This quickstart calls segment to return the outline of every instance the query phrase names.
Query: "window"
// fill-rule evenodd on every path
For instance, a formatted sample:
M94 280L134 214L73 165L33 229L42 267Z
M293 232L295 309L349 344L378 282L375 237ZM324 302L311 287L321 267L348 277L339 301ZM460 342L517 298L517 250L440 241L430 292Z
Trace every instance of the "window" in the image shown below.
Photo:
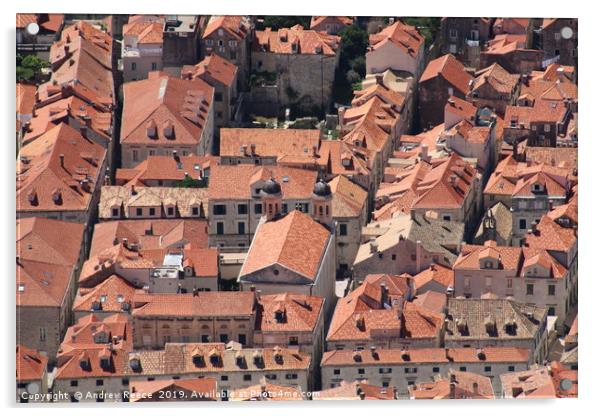
M243 344L241 345L246 345L246 334L239 334L238 337L238 343Z
M448 94L449 96L453 96L453 89L452 87L448 87Z
M382 374L390 374L392 372L392 368L379 368L379 373Z
M413 367L415 368L406 368L404 369L404 373L409 374L413 374L417 373L417 368Z
M298 337L294 336L290 336L292 337L289 337L289 345L299 345L299 342Z
M133 161L137 161L139 160L138 151L139 150L132 150L132 159Z
M119 215L119 208L112 208L112 216L114 217L118 217Z
M387 381L383 381L382 383L382 387L387 388L385 387L389 387L389 382Z
M224 233L224 223L222 222L217 222L216 225L216 231L218 235L223 235Z
M361 368L358 369L358 374L365 374L365 369Z
M122 385L124 386L128 386L129 384L129 379L127 378L123 378L122 381Z
M395 261L396 259L396 254L392 254L392 260Z
M511 372L515 371L515 366L508 366L508 371Z
M40 327L39 330L39 338L40 342L45 342L46 340L46 328L42 327Z
M134 71L136 70L137 66L138 65L134 62L132 62L131 65L131 70Z
M236 47L237 45L237 41L235 40L229 40L228 43L230 47Z
M288 373L290 374L286 374L285 378L290 380L293 379L297 379L298 377L298 375L293 373Z
M449 215L444 215L443 218L444 221L451 221L451 216Z
M347 228L347 224L340 224L339 228L339 232L340 236L347 236L347 232L348 232Z
M168 207L167 212L168 216L173 216L174 214L174 208L172 207Z
M548 316L556 316L556 314L555 307L549 307L548 312Z
M334 369L333 372L334 375L340 375L340 369Z
M102 386L104 385L104 381L101 379L97 379L96 382L96 386Z
M492 369L491 366L485 366L484 369L485 372L491 372Z
M228 381L228 376L224 375L221 376L221 381Z
M225 343L229 342L228 341L228 335L226 334L220 334L220 342Z
M548 295L551 296L555 296L555 285L548 285Z
M467 370L465 366L462 366L458 369L462 372L466 372Z
M226 215L227 210L226 209L226 205L221 205L214 205L213 208L213 214L216 215Z
M457 38L457 30L455 29L450 29L449 33L450 37L450 38L455 39Z
M244 374L243 376L243 380L246 381L251 381L252 379L252 375L250 374Z
M209 342L209 336L207 335L202 335L201 338L201 342Z
M223 101L223 97L222 93L220 93L216 92L215 95L215 101L217 102L221 102Z
M237 207L238 214L241 215L246 215L248 212L248 206L245 204L239 204Z
M138 217L143 215L143 211L142 208L136 208L136 216L138 216Z
M544 131L546 132L550 132L550 128L551 129L549 124L545 124L544 127Z
M152 71L156 71L157 69L157 64L156 62L152 62L151 66L152 70Z
M254 209L254 213L257 214L261 214L262 212L262 205L258 203L259 204L255 204Z
M199 216L199 208L197 207L193 207L192 210L192 215L195 216Z
M432 372L434 373L438 373L440 372L440 368L438 367L433 367Z
M237 56L237 54L235 50L231 50L229 56L230 54L230 59L232 60L236 60Z
M73 387L77 387L78 385L78 380L71 380L70 382L70 386Z
M555 32L554 35L555 40L559 40L561 39L561 35L560 32Z
M238 234L245 234L245 223L243 222L238 222Z
M507 280L507 287L508 289L512 288L513 282L512 284L512 279L510 278L508 279Z
M526 289L526 294L529 295L533 295L534 291L534 289L533 284L527 284Z
M527 228L526 222L526 219L519 219L519 227L522 231L523 230Z
M156 212L155 208L150 208L149 210L149 214L150 216L154 216Z

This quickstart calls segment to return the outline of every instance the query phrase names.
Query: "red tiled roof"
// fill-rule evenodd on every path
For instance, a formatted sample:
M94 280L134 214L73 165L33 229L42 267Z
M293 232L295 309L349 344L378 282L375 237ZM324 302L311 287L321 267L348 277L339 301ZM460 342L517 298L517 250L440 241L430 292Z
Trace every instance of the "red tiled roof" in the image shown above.
M39 107L34 110L35 114L31 120L23 138L24 145L36 139L54 126L63 122L69 123L69 118L73 118L83 126L88 125L93 132L103 137L108 144L112 139L111 134L111 130L113 122L113 114L101 107L99 108L87 103L76 95L71 95L66 98L51 102Z
M416 290L433 281L441 285L445 288L453 286L454 282L454 274L452 269L439 264L430 264L430 267L415 275L413 279Z
M425 348L404 350L396 349L376 349L374 355L371 350L354 351L349 349L345 350L333 350L324 353L321 364L322 367L347 365L360 366L389 364L394 365L417 363L453 363L457 364L464 363L493 362L504 363L529 363L530 349L510 347L487 347L482 349L472 348ZM485 358L479 357L479 352L483 354ZM354 359L357 355L359 360Z
M214 53L212 53L197 64L193 66L184 66L182 70L182 78L190 79L195 78L202 79L214 87L213 82L216 81L221 84L228 87L232 86L236 80L237 76L238 67L222 57Z
M303 400L303 395L300 386L287 386L277 385L263 381L261 384L235 390L230 393L229 401L280 401Z
M345 175L369 175L374 162L374 156L372 151L340 140L325 140L320 143L319 156L318 164L325 169L327 173L334 175L340 174Z
M578 371L567 369L564 365L557 361L553 361L551 364L551 374L556 392L557 397L564 398L578 398ZM571 383L567 383L568 380Z
M550 376L546 367L538 367L529 370L518 372L508 373L500 375L504 397L509 398L519 398L523 399L528 398L553 398L557 395L552 378Z
M241 277L261 270L272 265L277 264L303 276L310 280L314 280L317 276L331 233L323 226L314 220L308 215L294 209L284 217L261 224L257 230L247 256L240 272ZM303 256L298 255L302 252Z
M18 306L48 306L57 307L61 305L69 285L73 268L79 258L84 228L82 224L42 218L17 219L17 245L16 249L18 258L17 267L17 284L16 301Z
M518 83L520 78L520 74L512 74L507 71L500 65L497 62L488 67L480 70L475 74L476 78L473 86L472 91L478 91L483 85L488 85L496 91L503 94L510 94Z
M187 156L163 156L157 155L149 156L142 162L135 167L127 169L123 168L116 169L116 185L127 186L146 186L148 181L179 181L185 179L187 172L192 179L200 179L208 168L210 172L212 167L218 163L219 158L215 156L200 156L191 154Z
M38 381L42 380L44 374L45 376L48 359L37 351L23 346L24 345L16 344L16 378L17 382Z
M540 221L536 226L534 232L526 235L526 241L525 245L530 248L547 250L552 251L568 252L577 242L576 232L571 228L564 228L547 216L543 216Z
M16 103L17 115L31 115L34 107L35 101L36 86L28 84L20 83L16 83Z
M377 49L388 42L391 42L401 48L406 53L415 58L424 42L424 38L419 33L414 26L407 25L399 21L396 21L379 32L369 36L369 40L370 48Z
M49 130L33 142L21 148L17 165L17 176L16 180L17 196L17 211L29 212L52 211L87 211L92 198L92 194L100 177L106 151L103 147L81 136L81 134L67 124L62 123Z
M133 345L132 334L132 328L128 317L122 314L116 314L108 316L102 320L92 313L78 319L76 323L68 328L61 346L59 353L79 349L89 349L89 345L96 345L96 348L100 348L105 347L108 343L112 344L113 348L124 348L130 351ZM103 342L98 342L97 336L104 334L105 338L101 338Z
M332 214L334 218L348 217L359 218L361 215L366 205L368 194L362 187L354 183L344 175L338 175L329 182L332 194Z
M238 165L217 165L212 170L208 190L209 200L229 200L252 199L251 188L254 184L261 184L271 177L275 179L281 186L283 199L310 199L317 176L317 172L308 170L279 166L256 166L248 164Z
M98 302L101 306L101 312L108 312L112 313L127 312L124 308L124 305L131 305L136 288L123 278L117 275L111 275L105 280L92 288L79 288L78 294L73 303L73 312L89 312L93 311L93 303Z
M288 156L302 157L310 159L314 159L314 149L318 150L320 143L320 130L316 129L275 129L243 128L222 128L220 131L220 156L248 156L255 155L263 157L274 156L279 159ZM256 153L252 154L253 145ZM244 153L240 150L244 148Z
M247 19L243 16L212 16L209 20L203 36L204 40L220 29L224 30L232 37L238 40L244 39L250 31L250 25Z
M297 25L290 28L283 28L273 31L269 27L261 31L257 30L254 34L253 47L254 50L282 54L312 54L335 55L339 47L340 37L335 35L330 35L323 32L318 32L311 30L305 30L302 25ZM295 49L292 48L296 44Z
M255 293L249 291L231 292L199 292L195 295L191 293L187 294L148 294L143 292L134 294L134 308L131 314L135 317L142 316L152 316L156 317L163 316L235 316L251 316L254 311L256 302Z
M198 79L187 80L171 77L159 72L151 72L148 79L126 83L124 87L124 103L121 132L121 144L138 144L179 145L186 144L197 145L201 139L202 133L205 128L209 115L209 110L212 105L214 89L204 81ZM166 124L171 124L173 132L172 136L166 136ZM149 130L154 129L153 137L149 137Z
M396 400L397 398L396 392L394 387L385 387L370 385L366 380L349 382L344 380L336 387L315 392L312 396L312 400Z
M138 44L163 44L163 28L164 24L161 20L156 22L141 22L129 23L123 26L123 36L136 36Z
M492 383L489 377L469 372L460 372L452 371L448 378L432 381L422 382L410 387L409 392L412 399L491 399L495 398Z
M493 241L488 241L485 245L481 246L473 245L463 245L460 256L459 255L452 269L480 269L480 260L484 258L490 258L499 262L501 268L510 271L514 270L518 272L522 258L522 251L521 247L513 247L499 246Z
M256 324L255 329L263 333L276 332L306 332L313 333L318 325L322 312L324 301L321 297L290 293L282 293L273 295L262 295L258 299L258 307ZM275 317L277 312L281 313L283 317L280 321Z
M464 66L450 53L429 62L420 79L420 83L422 83L437 77L440 76L446 80L463 94L467 94L470 90L469 82L474 78L466 71Z

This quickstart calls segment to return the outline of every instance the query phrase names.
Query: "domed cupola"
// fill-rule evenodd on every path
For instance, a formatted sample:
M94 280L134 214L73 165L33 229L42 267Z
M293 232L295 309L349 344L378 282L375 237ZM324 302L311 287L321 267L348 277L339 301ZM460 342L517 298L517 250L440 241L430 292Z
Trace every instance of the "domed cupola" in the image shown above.
M322 179L319 180L319 181L315 183L314 187L313 192L314 195L320 197L327 197L331 196L331 192L330 185L327 183Z
M281 194L281 186L273 177L267 180L262 188L262 193L268 195L273 195L273 196Z

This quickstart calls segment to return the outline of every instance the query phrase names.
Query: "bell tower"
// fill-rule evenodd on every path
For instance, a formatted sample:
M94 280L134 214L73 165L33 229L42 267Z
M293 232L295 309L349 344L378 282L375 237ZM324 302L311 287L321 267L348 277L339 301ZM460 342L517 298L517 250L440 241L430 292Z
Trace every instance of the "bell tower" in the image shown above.
M332 216L332 195L330 187L323 179L319 179L314 186L314 188L311 199L312 205L312 217L317 221L328 226L331 226L333 221Z
M280 215L282 208L282 198L281 185L272 177L266 181L260 193L262 204L262 211L268 221L270 221L279 215Z

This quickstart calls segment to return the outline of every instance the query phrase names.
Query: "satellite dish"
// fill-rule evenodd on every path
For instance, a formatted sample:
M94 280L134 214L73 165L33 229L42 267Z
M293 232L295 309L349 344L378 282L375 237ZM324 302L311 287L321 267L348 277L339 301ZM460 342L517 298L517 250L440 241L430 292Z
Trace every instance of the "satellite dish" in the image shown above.
M38 384L34 383L29 383L26 387L27 392L30 394L35 394L39 393L40 389Z
M32 22L27 25L26 28L27 33L31 35L36 35L39 33L39 29L40 29L38 24Z

